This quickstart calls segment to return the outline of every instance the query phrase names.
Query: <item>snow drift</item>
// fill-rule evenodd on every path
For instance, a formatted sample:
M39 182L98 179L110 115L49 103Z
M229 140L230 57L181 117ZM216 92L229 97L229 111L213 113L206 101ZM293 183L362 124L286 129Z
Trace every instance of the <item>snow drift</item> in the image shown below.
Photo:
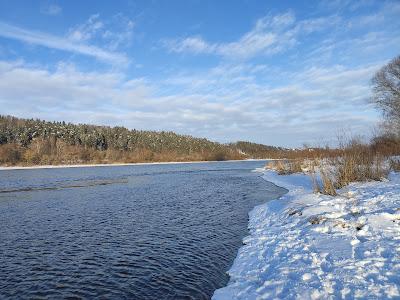
M232 267L228 272L231 278L226 287L216 290L213 296L213 300L230 299L268 299L272 298L291 299L376 298L385 298L400 297L399 289L400 279L400 174L391 174L388 181L382 182L354 183L339 191L339 195L334 197L313 193L309 176L301 174L278 176L274 171L263 171L265 179L287 189L288 193L280 198L254 208L250 213L249 229L251 234L245 238Z

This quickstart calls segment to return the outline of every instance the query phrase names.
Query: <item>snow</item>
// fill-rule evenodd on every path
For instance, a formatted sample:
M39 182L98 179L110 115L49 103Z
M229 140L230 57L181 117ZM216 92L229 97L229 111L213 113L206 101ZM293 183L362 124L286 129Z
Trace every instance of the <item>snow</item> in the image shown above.
M288 193L280 198L254 208L250 213L249 229L251 234L244 239L244 246L240 249L232 267L228 272L231 279L226 287L216 290L213 296L213 300L232 299L313 299L400 298L400 174L390 174L389 180L382 182L355 183L339 191L336 197L312 193L311 177L303 174L278 175L273 171L263 171L263 177L274 184L288 189Z

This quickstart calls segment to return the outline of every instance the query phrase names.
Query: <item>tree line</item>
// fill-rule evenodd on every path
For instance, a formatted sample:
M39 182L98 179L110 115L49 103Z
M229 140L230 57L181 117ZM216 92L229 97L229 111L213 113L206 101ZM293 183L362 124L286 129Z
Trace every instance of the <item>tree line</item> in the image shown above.
M161 132L130 129L122 127L113 127L82 124L75 124L63 122L52 122L36 119L24 119L0 115L0 164L60 164L89 163L138 162L163 161L201 161L253 158L266 158L284 149L280 148L247 142L240 142L228 144L223 144L210 141L204 138L198 138L187 135L181 135L168 131Z

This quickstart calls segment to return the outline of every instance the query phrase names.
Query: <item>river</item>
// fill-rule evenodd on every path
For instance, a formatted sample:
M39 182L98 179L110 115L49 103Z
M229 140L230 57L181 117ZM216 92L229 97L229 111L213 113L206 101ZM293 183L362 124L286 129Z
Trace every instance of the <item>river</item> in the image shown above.
M229 279L226 274L242 244L243 237L247 235L248 213L253 207L284 194L283 190L264 180L253 170L264 165L266 161L231 162L97 167L46 169L14 170L0 171L0 298L64 298L68 297L122 299L209 299L216 289L226 285Z

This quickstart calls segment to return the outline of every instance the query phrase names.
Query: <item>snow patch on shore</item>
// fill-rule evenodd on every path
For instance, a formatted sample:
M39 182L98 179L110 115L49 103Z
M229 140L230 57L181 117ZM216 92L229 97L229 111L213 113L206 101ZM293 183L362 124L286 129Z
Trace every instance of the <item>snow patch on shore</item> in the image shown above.
M232 267L229 271L230 281L227 287L216 290L213 296L213 300L230 299L264 299L277 298L288 299L383 298L400 298L400 174L391 174L388 181L380 182L355 183L339 191L339 195L334 197L312 193L311 179L307 175L299 174L280 176L272 171L263 171L265 179L287 189L288 193L280 198L254 208L250 213L249 229L251 234L244 239L244 246L240 249Z

